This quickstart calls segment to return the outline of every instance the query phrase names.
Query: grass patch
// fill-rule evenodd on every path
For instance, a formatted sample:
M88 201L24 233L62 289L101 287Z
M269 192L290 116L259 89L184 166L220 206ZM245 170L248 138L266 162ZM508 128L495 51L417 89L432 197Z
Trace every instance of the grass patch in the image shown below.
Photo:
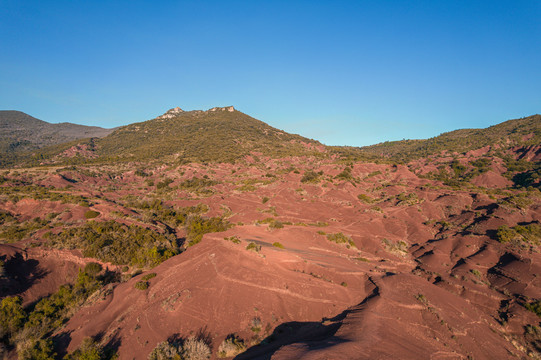
M99 212L91 210L87 210L84 215L86 219L92 219L97 217L101 214Z

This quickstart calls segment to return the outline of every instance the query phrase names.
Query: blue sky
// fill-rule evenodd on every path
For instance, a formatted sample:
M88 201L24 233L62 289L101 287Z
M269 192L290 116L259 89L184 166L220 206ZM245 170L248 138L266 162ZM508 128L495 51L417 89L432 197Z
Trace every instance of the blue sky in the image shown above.
M460 1L317 1L60 1L0 0L0 109L19 110L46 121L113 127L150 119L175 106L188 110L230 105L273 126L333 145L367 145L388 140L431 137L446 131L468 127L486 127L506 120L541 113L541 1Z

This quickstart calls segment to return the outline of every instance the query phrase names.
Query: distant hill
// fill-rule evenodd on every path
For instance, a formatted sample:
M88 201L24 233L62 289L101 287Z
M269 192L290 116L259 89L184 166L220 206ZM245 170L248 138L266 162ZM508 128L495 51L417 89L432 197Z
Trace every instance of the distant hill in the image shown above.
M0 162L6 164L16 160L18 155L24 153L49 146L60 144L79 139L97 137L103 137L111 133L114 129L105 129L100 127L79 125L70 123L66 123L52 124L35 118L29 115L19 111L0 111Z
M424 140L407 140L387 142L360 148L361 152L383 157L397 161L407 161L440 153L443 151L462 153L471 150L475 150L490 145L498 145L502 148L509 148L515 146L520 146L539 145L541 142L541 115L536 115L508 121L483 129L464 129L448 132L432 138Z
M297 135L290 134L272 127L237 110L231 106L213 108L206 111L197 110L193 111L184 111L179 108L172 109L157 118L143 122L131 124L120 128L104 138L96 141L96 150L100 157L133 160L156 159L172 155L180 159L191 161L227 162L234 161L251 154L278 157L292 155L301 155L318 154L326 148L316 141Z

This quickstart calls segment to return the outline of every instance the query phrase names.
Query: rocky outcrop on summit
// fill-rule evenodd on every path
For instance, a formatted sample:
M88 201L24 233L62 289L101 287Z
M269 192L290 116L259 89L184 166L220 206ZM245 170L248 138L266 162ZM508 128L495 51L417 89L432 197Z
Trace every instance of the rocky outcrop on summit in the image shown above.
M156 119L170 119L175 117L184 112L180 107L176 107L169 110L162 115L157 117Z
M220 111L227 111L231 112L235 111L235 108L233 106L230 106L226 107L214 107L208 110L209 112Z

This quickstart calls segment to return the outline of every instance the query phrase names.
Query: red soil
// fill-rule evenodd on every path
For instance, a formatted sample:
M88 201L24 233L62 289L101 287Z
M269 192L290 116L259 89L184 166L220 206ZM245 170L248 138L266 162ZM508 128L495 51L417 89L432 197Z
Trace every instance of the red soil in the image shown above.
M148 169L149 177L136 176L133 164L121 170L97 169L97 177L67 170L53 175L36 171L34 182L58 188L71 184L68 192L89 198L91 208L76 204L27 199L16 202L2 201L0 206L22 221L53 212L62 213L56 218L68 227L86 222L84 214L90 209L100 212L95 221L113 220L163 230L164 224L150 224L142 215L125 206L129 195L138 200L161 198L165 204L177 207L204 203L210 207L207 217L228 214L228 221L237 225L224 232L206 234L201 242L149 271L157 274L146 291L133 287L142 275L114 285L102 300L96 299L79 309L57 335L65 334L70 352L79 346L83 338L100 334L104 343L115 339L121 359L145 359L156 344L176 335L187 337L204 329L212 340L213 355L226 335L235 333L252 346L272 334L268 342L251 348L238 358L284 359L463 358L525 358L532 349L523 336L525 325L538 323L536 315L522 307L524 300L541 298L540 255L536 248L519 248L515 243L501 244L495 240L495 231L502 225L538 223L541 218L541 199L537 197L520 209L497 202L508 195L491 193L482 188L505 188L511 184L502 174L501 163L494 162L491 170L473 179L472 186L458 190L442 186L440 182L417 177L435 166L432 159L413 162L408 166L358 163L351 167L352 181L336 179L345 166L321 159L291 158L255 163L254 157L241 164L166 166ZM15 246L1 245L0 252L7 260L21 256L20 264L33 258L46 274L11 291L22 295L27 303L55 290L89 261L79 254L40 247L23 251L24 244L44 242L41 229ZM218 182L208 194L179 188L158 193L145 180L173 179L172 189L184 180L205 175ZM351 238L356 247L348 247L328 241L326 234L342 233ZM318 183L301 183L306 170L323 171ZM256 223L268 217L283 223L285 227L272 229L269 225ZM491 150L468 153L461 161L465 164ZM245 249L251 241L263 247L259 253ZM224 239L233 236L240 238L240 245ZM261 327L253 326L257 318Z

